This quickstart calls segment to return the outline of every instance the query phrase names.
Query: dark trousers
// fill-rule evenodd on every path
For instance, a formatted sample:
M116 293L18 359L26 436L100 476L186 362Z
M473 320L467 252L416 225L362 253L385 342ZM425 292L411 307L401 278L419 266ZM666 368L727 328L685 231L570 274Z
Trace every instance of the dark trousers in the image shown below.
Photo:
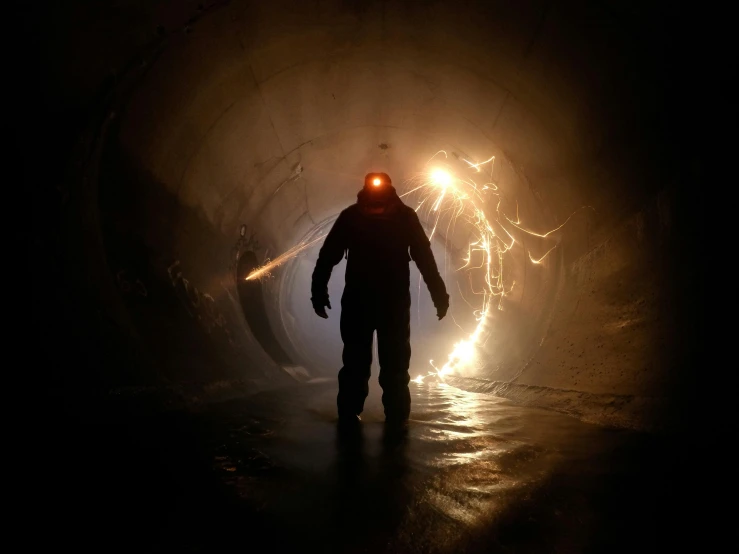
M337 402L340 417L354 417L362 412L369 388L370 369L372 358L373 334L377 332L378 354L380 369L379 382L383 390L382 398L386 419L407 420L410 414L409 367L411 353L410 340L410 293L396 297L383 295L343 295L340 326L343 343L343 366L339 373L339 391Z

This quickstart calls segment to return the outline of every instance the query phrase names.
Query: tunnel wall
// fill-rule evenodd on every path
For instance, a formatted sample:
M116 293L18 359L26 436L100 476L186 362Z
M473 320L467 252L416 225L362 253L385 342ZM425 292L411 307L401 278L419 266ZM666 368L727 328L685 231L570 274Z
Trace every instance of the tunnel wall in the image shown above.
M457 382L613 425L651 428L663 403L678 399L691 371L680 366L697 343L688 326L696 306L682 301L695 275L679 270L680 248L691 235L685 188L698 153L682 151L672 139L688 89L672 89L683 50L676 47L683 23L664 19L658 7L627 8L579 3L356 2L310 4L243 2L180 5L132 3L125 9L102 3L94 11L57 10L53 26L46 13L42 30L62 39L75 27L78 39L61 41L62 52L43 46L39 54L49 68L44 83L58 106L67 106L76 124L55 130L54 138L81 136L76 152L67 150L59 158L69 169L60 197L53 193L44 208L63 232L54 245L64 279L53 305L72 330L58 339L65 355L83 362L77 374L52 378L54 385L167 386L189 383L248 382L247 389L289 382L305 374L275 365L257 344L240 311L235 283L238 254L249 249L263 260L284 250L355 197L358 180L370 166L404 178L421 169L430 154L442 148L479 160L498 155L499 181L511 206L517 201L523 220L539 231L552 229L576 214L553 239L558 247L542 266L527 265L527 250L543 251L536 238L520 238L524 246L511 254L511 280L531 283L515 290L498 316L501 332L485 345L486 363Z
M675 189L667 189L656 196L640 210L617 226L607 238L597 243L586 253L562 268L564 274L551 315L542 323L540 339L536 347L491 368L488 378L452 379L456 385L469 390L494 393L520 402L563 411L593 422L621 427L663 429L671 424L673 402L687 383L681 380L690 372L682 365L691 362L680 358L680 349L674 343L677 337L688 342L695 340L697 326L674 303L676 297L687 297L691 291L681 290L673 277L686 267L672 263L681 252L679 223L674 221L676 206Z

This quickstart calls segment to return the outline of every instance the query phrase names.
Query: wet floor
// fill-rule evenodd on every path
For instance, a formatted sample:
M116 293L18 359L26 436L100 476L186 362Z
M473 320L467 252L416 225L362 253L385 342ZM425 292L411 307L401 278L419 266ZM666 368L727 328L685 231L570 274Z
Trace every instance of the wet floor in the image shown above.
M206 406L196 411L103 420L50 423L58 442L50 441L47 470L43 475L46 499L36 516L47 522L55 544L74 544L77 550L173 552L239 550L262 552L304 550L322 552L658 552L681 541L674 531L682 523L680 484L674 481L679 446L665 438L597 427L557 413L522 407L489 395L465 392L442 383L412 384L413 410L407 432L385 429L377 386L373 386L359 430L338 430L335 415L335 383L321 382Z

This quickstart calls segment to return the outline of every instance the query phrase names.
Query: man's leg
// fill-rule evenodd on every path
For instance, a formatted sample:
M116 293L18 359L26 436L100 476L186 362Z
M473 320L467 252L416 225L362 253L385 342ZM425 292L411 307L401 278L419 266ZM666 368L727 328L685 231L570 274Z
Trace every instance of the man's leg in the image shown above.
M337 399L339 418L356 418L363 410L364 402L368 394L369 388L368 384L372 359L372 345L374 329L373 319L366 309L361 304L342 301L342 310L340 324L341 335L344 345L342 358L343 366L339 373L339 391Z
M380 366L379 382L383 390L382 398L386 420L394 422L402 422L408 419L410 412L410 394L408 386L410 378L408 373L411 353L410 340L410 296L392 302L382 310L382 314L378 319L378 354Z

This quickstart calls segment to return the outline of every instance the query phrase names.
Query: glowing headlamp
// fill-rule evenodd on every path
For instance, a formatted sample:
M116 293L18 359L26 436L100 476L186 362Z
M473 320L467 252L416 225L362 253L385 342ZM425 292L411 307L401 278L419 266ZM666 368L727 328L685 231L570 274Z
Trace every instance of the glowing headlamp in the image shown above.
M368 173L365 177L365 188L372 190L382 190L387 186L391 185L391 180L389 176L385 173L374 172L372 173Z

